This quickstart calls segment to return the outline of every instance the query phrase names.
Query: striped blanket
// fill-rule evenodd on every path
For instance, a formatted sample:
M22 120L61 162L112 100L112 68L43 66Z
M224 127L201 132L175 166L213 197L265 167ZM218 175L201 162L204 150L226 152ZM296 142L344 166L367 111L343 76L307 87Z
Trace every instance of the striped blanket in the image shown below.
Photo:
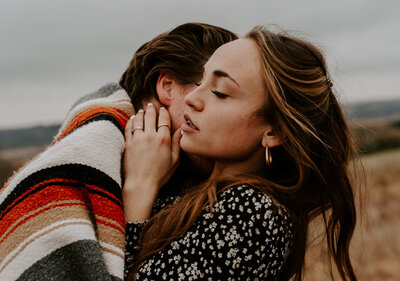
M111 83L97 91L82 98L71 109L53 142L46 150L31 161L10 179L1 190L0 197L0 280L123 280L125 237L125 222L122 203L121 186L122 186L121 161L124 148L124 139L123 132L125 124L134 111L128 95L117 83Z

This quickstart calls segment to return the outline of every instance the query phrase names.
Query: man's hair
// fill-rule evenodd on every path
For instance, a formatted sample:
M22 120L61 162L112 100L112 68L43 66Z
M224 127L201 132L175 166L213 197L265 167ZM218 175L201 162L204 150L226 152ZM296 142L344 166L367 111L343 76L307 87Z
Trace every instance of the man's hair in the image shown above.
M222 45L238 38L235 34L225 29L219 27L201 23L187 23L177 27L170 31L163 33L140 47L135 54L128 67L122 76L119 83L126 91L129 95L135 108L139 108L149 99L154 98L159 99L156 90L156 83L161 72L168 74L179 84L184 85L196 83L202 77L203 67L209 58L218 47Z

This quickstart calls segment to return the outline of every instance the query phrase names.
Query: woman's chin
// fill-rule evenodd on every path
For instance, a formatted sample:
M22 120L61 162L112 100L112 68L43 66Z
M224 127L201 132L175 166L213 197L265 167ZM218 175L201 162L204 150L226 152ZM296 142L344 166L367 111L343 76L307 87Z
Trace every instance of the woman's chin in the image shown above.
M193 153L193 149L194 147L191 141L184 135L183 135L180 141L180 146L181 150L183 150L185 152L189 153Z
M214 149L210 149L210 143L206 142L201 142L194 140L191 136L187 136L183 135L180 141L180 146L181 150L188 154L197 155L198 157L209 158L213 158L213 153L209 153L212 152L213 150Z
M185 152L186 153L195 154L196 152L196 151L193 146L186 144L185 144L181 142L180 145L181 150Z
M203 153L200 153L199 146L194 144L193 142L186 140L185 141L182 137L180 144L180 146L181 150L187 154L197 155L200 157L205 157L201 154Z

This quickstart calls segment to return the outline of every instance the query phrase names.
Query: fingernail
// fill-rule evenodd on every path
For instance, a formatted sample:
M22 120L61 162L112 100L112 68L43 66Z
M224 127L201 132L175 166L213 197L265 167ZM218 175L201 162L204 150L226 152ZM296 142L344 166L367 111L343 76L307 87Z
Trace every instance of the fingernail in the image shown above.
M181 128L180 132L182 136L183 134L183 130Z
M148 106L153 106L153 104L152 103L148 103Z
M164 109L165 111L166 108L162 106L161 108L160 106L160 109Z
M144 111L145 110L141 109L137 112L139 113L143 113Z
M129 118L132 119L136 118L135 117L135 115L133 115Z

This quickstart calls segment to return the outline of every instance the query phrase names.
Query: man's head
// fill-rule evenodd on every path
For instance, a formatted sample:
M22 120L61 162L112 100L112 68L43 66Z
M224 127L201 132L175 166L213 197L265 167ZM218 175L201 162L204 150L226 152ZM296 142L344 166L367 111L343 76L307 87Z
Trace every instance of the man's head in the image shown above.
M128 67L119 82L129 95L135 109L144 108L147 103L151 101L158 108L161 104L168 108L171 118L172 133L185 122L183 114L184 106L184 98L188 92L192 90L202 77L204 65L218 47L238 38L235 34L223 28L201 23L188 23L179 26L170 31L163 33L143 45L138 49ZM208 160L192 155L182 155L180 168L184 173L192 171L208 173L213 165Z
M235 34L223 28L201 23L188 23L179 26L170 31L163 33L140 47L135 54L129 66L120 79L120 84L127 92L130 96L135 109L141 108L150 101L156 100L168 108L171 116L172 125L172 129L175 130L180 127L184 120L182 111L184 105L183 98L194 86L201 79L203 71L203 66L218 47L238 38Z

